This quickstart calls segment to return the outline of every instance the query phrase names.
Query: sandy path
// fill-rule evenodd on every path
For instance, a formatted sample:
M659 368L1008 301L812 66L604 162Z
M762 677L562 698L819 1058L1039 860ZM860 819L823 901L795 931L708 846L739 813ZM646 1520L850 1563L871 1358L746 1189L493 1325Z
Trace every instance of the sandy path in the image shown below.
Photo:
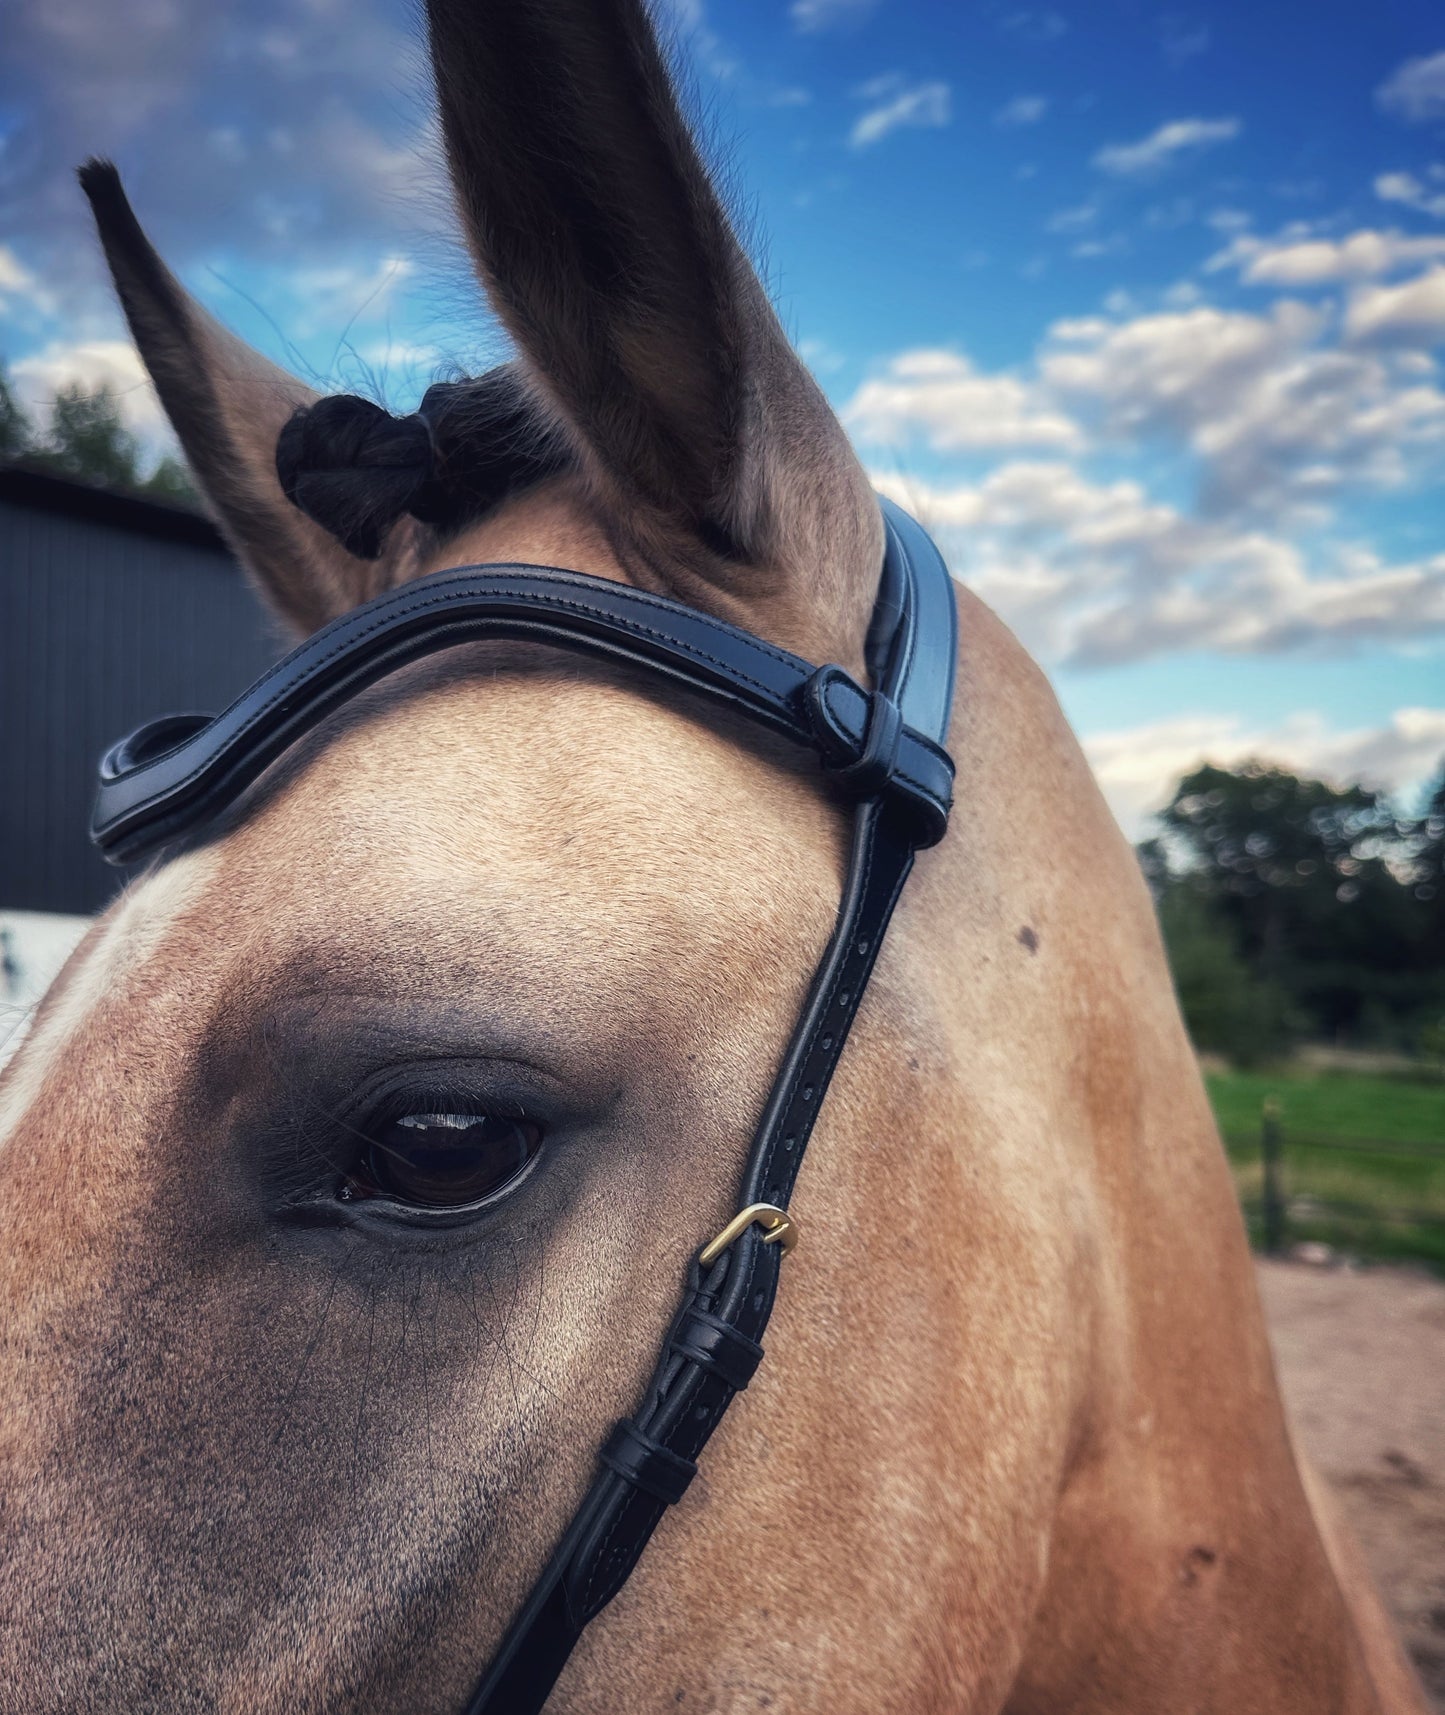
M1288 1262L1260 1261L1259 1282L1284 1392L1301 1444L1337 1493L1436 1707L1445 1715L1445 1283L1402 1269L1323 1269Z

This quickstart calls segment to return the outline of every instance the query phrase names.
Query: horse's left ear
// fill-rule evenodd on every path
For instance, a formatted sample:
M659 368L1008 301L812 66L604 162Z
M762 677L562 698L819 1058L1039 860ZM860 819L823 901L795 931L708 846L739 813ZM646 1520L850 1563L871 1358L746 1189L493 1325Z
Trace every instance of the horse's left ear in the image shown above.
M315 403L316 393L234 337L187 294L156 253L134 215L113 165L91 160L79 172L80 183L91 204L105 253L134 339L193 472L227 540L268 601L294 630L304 635L411 574L415 558L412 520L398 522L375 559L356 558L287 500L275 471L278 433L298 408Z
M520 347L534 387L558 419L590 477L631 573L787 643L856 664L878 578L883 530L865 476L831 410L785 336L707 175L683 117L642 0L427 0L430 38L443 132L462 223L492 303Z

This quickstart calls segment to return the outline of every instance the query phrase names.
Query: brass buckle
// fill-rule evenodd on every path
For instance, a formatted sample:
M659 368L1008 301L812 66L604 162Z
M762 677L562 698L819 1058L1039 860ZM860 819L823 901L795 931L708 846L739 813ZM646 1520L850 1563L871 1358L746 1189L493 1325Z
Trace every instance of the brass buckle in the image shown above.
M758 1202L742 1209L727 1224L699 1253L700 1266L710 1267L753 1223L761 1226L765 1233L763 1242L780 1244L785 1254L793 1249L800 1237L798 1226L786 1211L774 1205Z

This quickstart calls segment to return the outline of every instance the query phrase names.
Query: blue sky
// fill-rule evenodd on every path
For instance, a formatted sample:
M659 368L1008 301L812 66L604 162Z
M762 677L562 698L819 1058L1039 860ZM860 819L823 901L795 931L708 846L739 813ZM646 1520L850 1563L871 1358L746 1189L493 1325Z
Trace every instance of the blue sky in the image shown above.
M1295 766L1410 789L1445 756L1445 124L1445 18L1436 4L1277 0L1270 7L851 0L670 0L667 8L743 223L786 321L882 485L932 520L958 572L1002 612L1049 669L1117 811L1131 832L1181 769L1263 753ZM113 154L153 235L192 289L243 336L324 386L375 391L406 407L430 379L501 356L450 230L409 8L391 0L264 0L202 8L172 0L54 0L24 9L0 79L0 350L36 408L65 379L109 379L153 446L162 430L105 290L69 170L90 151Z

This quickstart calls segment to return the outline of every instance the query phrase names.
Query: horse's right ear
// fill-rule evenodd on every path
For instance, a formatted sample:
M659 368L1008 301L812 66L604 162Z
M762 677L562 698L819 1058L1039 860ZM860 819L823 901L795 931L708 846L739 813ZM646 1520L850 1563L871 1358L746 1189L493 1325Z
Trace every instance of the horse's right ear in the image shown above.
M276 471L277 436L297 410L314 403L318 395L225 330L182 287L166 267L137 222L113 164L91 160L79 172L133 338L203 494L226 539L269 602L292 628L304 635L415 571L414 526L409 518L396 524L375 559L358 558L293 505L283 492Z
M548 406L590 481L630 575L815 657L859 667L882 554L882 524L863 471L820 391L792 350L710 180L680 108L644 0L426 0L442 132L463 227L490 301L517 344L534 392Z

